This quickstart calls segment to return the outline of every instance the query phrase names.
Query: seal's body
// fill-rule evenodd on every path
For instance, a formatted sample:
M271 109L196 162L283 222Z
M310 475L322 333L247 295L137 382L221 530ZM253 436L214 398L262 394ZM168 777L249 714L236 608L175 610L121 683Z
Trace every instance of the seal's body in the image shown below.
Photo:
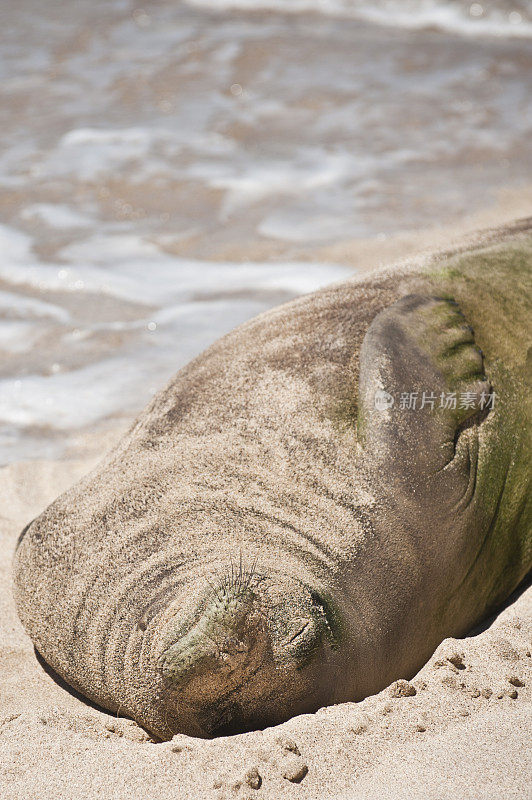
M130 715L161 739L179 732L206 736L270 725L330 703L359 699L417 671L444 637L461 635L507 597L531 568L532 554L527 487L527 426L530 420L525 373L532 235L524 224L463 251L337 285L265 313L220 340L179 373L140 416L129 433L99 468L59 498L23 532L15 560L15 592L21 619L43 657L73 687L109 710Z

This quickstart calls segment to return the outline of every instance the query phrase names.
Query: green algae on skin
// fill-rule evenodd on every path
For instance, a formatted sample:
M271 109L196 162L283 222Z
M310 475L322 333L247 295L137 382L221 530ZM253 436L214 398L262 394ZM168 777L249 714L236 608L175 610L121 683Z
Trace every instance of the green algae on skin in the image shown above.
M423 276L416 275L413 280L416 290L441 296L452 296L459 304L461 309L474 328L476 340L482 349L487 365L493 359L501 360L511 368L516 367L525 362L527 349L523 341L523 321L532 319L532 236L521 242L504 243L451 257L448 262L437 264L434 270L428 269Z
M484 514L487 533L480 549L464 580L470 584L472 594L485 601L488 608L493 609L505 598L531 557L532 543L532 509L528 490L531 417L530 376L526 366L531 343L522 339L527 319L532 323L532 236L454 256L447 263L414 278L416 291L453 295L475 332L475 338L483 352L486 372L495 393L494 409L482 424L479 440L480 446L476 493L480 513ZM449 602L455 602L459 588Z

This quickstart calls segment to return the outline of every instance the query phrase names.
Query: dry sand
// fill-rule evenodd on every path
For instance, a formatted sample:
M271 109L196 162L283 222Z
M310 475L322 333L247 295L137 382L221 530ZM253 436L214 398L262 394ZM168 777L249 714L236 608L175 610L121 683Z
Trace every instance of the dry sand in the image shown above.
M5 800L79 798L185 798L257 798L285 798L436 798L527 798L532 780L532 752L530 747L532 664L532 587L518 595L484 630L463 640L445 640L428 663L410 683L399 682L367 700L322 709L315 714L297 717L275 728L209 741L177 735L170 743L156 743L132 721L114 717L91 706L56 683L40 665L16 615L11 592L11 558L20 529L65 488L93 466L95 453L111 444L109 438L98 447L92 439L84 459L14 464L0 470L0 699L0 794Z

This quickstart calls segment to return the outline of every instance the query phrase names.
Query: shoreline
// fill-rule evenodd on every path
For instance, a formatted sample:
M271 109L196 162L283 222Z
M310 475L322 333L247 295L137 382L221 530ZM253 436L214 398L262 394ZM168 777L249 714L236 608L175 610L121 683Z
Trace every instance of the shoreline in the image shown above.
M383 238L355 239L320 248L292 249L281 254L282 263L290 263L295 269L300 261L304 264L329 265L342 271L343 278L331 277L331 281L365 275L374 270L459 246L477 232L499 227L532 214L532 183L519 190L503 189L497 202L453 225L410 231ZM63 348L65 361L72 360L70 364L52 366L52 375L33 376L39 380L38 389L43 403L46 392L55 393L66 403L70 402L69 380L76 381L83 392L89 392L95 379L105 381L105 370L100 374L97 370L106 359L113 364L138 372L158 354L159 362L149 377L151 395L159 390L189 359L205 348L226 330L213 330L210 338L200 329L198 347L193 339L194 329L182 331L191 338L184 342L179 329L160 332L129 330L126 322L122 334L109 330L106 341L96 338L92 344L81 339L79 364ZM105 402L116 406L113 383L101 386L109 396L109 400L103 400L101 415L87 424L76 427L71 423L65 427L27 424L13 427L15 438L4 445L3 465L32 457L32 443L37 447L37 458L66 458L89 457L92 450L91 441L96 440L95 451L100 451L102 436L107 440L106 447L110 448L120 433L126 429L149 399L144 380L139 387L137 405L128 408L123 412L106 414ZM232 302L249 304L249 315L238 310L237 324L261 311L305 293L294 291L295 286L286 294L268 294L249 286L243 293L243 301L236 296ZM204 310L226 302L229 295L221 286L206 298L190 303L191 312L201 316ZM243 263L266 263L273 257L272 266L276 265L274 254L270 251L240 244L240 255ZM114 368L109 377L126 399L128 388L136 379L129 373L124 382ZM92 324L90 320L70 333L90 333ZM42 291L42 299L53 302L60 301L60 295ZM219 253L220 261L236 257L234 252ZM171 257L184 258L184 253L172 250ZM5 394L6 410L10 409L10 394ZM15 375L4 379L6 383L17 379ZM93 303L96 309L92 313L97 320L97 304ZM86 369L96 369L93 377ZM117 305L118 313L123 313L121 306Z

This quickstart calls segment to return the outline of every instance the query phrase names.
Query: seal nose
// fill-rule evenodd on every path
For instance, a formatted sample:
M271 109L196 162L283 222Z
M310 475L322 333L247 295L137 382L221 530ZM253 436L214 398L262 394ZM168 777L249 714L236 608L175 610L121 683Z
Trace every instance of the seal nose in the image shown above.
M253 729L255 719L269 719L272 724L300 712L305 703L315 703L311 688L305 681L304 670L320 647L326 628L310 592L284 591L281 587L270 588L258 585L224 585L207 593L185 623L170 635L171 644L164 649L158 663L169 701L177 711L181 732L193 731L193 735L210 736Z
M166 685L178 694L181 701L191 706L207 702L211 703L232 691L244 682L256 670L268 647L267 631L254 594L247 589L231 591L221 590L215 593L199 606L196 618L188 630L171 646L164 651L159 663Z

